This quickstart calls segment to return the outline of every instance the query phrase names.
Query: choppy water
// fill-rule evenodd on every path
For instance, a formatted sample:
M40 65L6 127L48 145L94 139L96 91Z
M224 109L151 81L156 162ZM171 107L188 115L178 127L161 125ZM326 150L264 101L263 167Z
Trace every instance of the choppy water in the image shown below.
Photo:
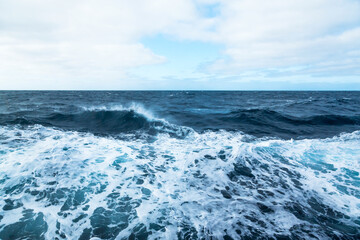
M360 231L360 92L0 92L0 239L212 239L360 239Z

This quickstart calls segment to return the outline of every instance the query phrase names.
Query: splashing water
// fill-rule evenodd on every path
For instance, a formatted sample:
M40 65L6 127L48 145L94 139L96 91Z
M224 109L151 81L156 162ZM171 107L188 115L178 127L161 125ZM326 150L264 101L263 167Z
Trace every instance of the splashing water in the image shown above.
M349 131L324 138L317 137L305 138L309 129L318 131L324 127L345 130L357 128L357 114L350 116L340 113L336 116L326 112L321 116L304 117L280 113L274 110L237 110L209 109L192 106L189 111L183 109L183 122L194 121L193 125L205 124L196 122L193 114L207 115L208 126L213 126L222 121L232 126L239 120L244 127L257 125L263 134L269 129L269 125L261 123L273 121L274 136L253 136L240 131L236 128L224 129L211 128L200 130L188 124L177 124L158 116L140 104L62 104L66 100L56 100L57 104L33 106L35 100L25 104L10 105L0 113L0 239L204 239L360 239L360 131ZM319 99L286 101L282 106L318 104ZM296 132L300 137L294 139L290 137L280 138L275 133L291 136ZM348 104L350 98L335 103ZM177 118L178 113L169 111ZM187 104L177 104L182 107Z
M256 139L239 133L219 132L192 133L183 139L172 138L167 134L160 134L155 141L139 140L124 140L108 137L98 137L91 134L56 130L37 125L29 128L1 127L0 183L1 189L1 225L0 238L5 239L31 237L85 239L96 237L104 239L121 239L133 236L153 239L177 236L182 239L193 238L253 237L288 236L328 239L346 234L356 237L359 233L360 215L360 180L359 173L360 157L360 131L322 140L292 140Z

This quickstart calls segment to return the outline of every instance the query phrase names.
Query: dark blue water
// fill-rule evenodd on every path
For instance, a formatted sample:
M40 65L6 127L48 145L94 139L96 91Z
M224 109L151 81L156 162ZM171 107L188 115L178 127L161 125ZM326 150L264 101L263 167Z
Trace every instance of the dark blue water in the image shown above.
M285 138L322 138L335 136L343 132L352 132L359 129L360 123L360 92L354 92L194 92L161 92L140 92L136 91L109 92L1 92L0 125L10 124L31 125L37 124L69 130L86 131L98 134L107 134L132 133L139 131L150 132L155 125L162 125L157 120L153 121L139 112L137 107L144 109L156 118L161 118L179 126L187 126L200 133L209 130L216 131L220 130L239 131L259 137L265 136Z
M360 92L258 92L144 91L2 91L0 95L0 239L231 239L360 239L360 231Z

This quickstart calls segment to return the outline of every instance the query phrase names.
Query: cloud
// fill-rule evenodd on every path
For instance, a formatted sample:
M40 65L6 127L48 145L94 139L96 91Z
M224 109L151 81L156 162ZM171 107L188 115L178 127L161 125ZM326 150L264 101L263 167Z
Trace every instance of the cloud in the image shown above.
M0 80L2 84L15 84L12 80L28 83L36 87L53 87L55 81L62 81L64 88L68 84L73 85L77 82L84 83L85 79L89 80L94 79L112 82L120 81L126 85L126 77L129 70L138 66L156 64L166 61L165 56L158 56L139 42L141 37L165 31L194 22L202 22L197 20L195 5L190 1L176 1L172 2L164 0L100 1L90 0L68 1L39 0L29 1L22 0L6 1L2 0L0 4Z
M223 46L220 57L209 62L198 62L193 76L180 76L177 71L170 79L168 71L162 78L170 80L162 87L170 89L182 77L199 81L199 77L218 79L236 79L236 81L249 81L249 79L259 79L271 81L275 78L284 79L288 76L309 76L326 81L326 77L345 76L354 78L359 77L360 61L360 2L356 0L274 0L270 1L250 0L179 0L175 1L161 0L103 0L56 1L52 0L0 0L0 88L70 89L103 88L125 89L130 88L141 89L145 81L151 77L136 74L137 67L149 65L162 64L168 61L166 54L159 55L140 41L145 37L163 35L169 36L176 41L192 41L215 44ZM194 57L191 51L187 54L189 59Z
M340 68L345 75L347 70L351 72L360 66L360 2L352 0L314 0L310 1L296 0L291 1L275 0L271 1L249 0L234 1L230 0L222 3L221 15L218 20L216 29L217 41L222 42L226 47L224 53L227 57L219 60L209 66L209 71L237 73L258 70L261 74L265 69L279 68L281 73L288 68L290 73L294 67L299 67L307 72L316 72L324 74L332 74Z

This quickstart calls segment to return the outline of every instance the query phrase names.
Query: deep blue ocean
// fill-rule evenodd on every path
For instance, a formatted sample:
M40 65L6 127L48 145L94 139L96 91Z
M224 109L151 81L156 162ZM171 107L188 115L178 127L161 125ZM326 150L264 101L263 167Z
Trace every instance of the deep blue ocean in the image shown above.
M0 91L0 239L226 239L360 239L360 92L289 92L193 91Z

